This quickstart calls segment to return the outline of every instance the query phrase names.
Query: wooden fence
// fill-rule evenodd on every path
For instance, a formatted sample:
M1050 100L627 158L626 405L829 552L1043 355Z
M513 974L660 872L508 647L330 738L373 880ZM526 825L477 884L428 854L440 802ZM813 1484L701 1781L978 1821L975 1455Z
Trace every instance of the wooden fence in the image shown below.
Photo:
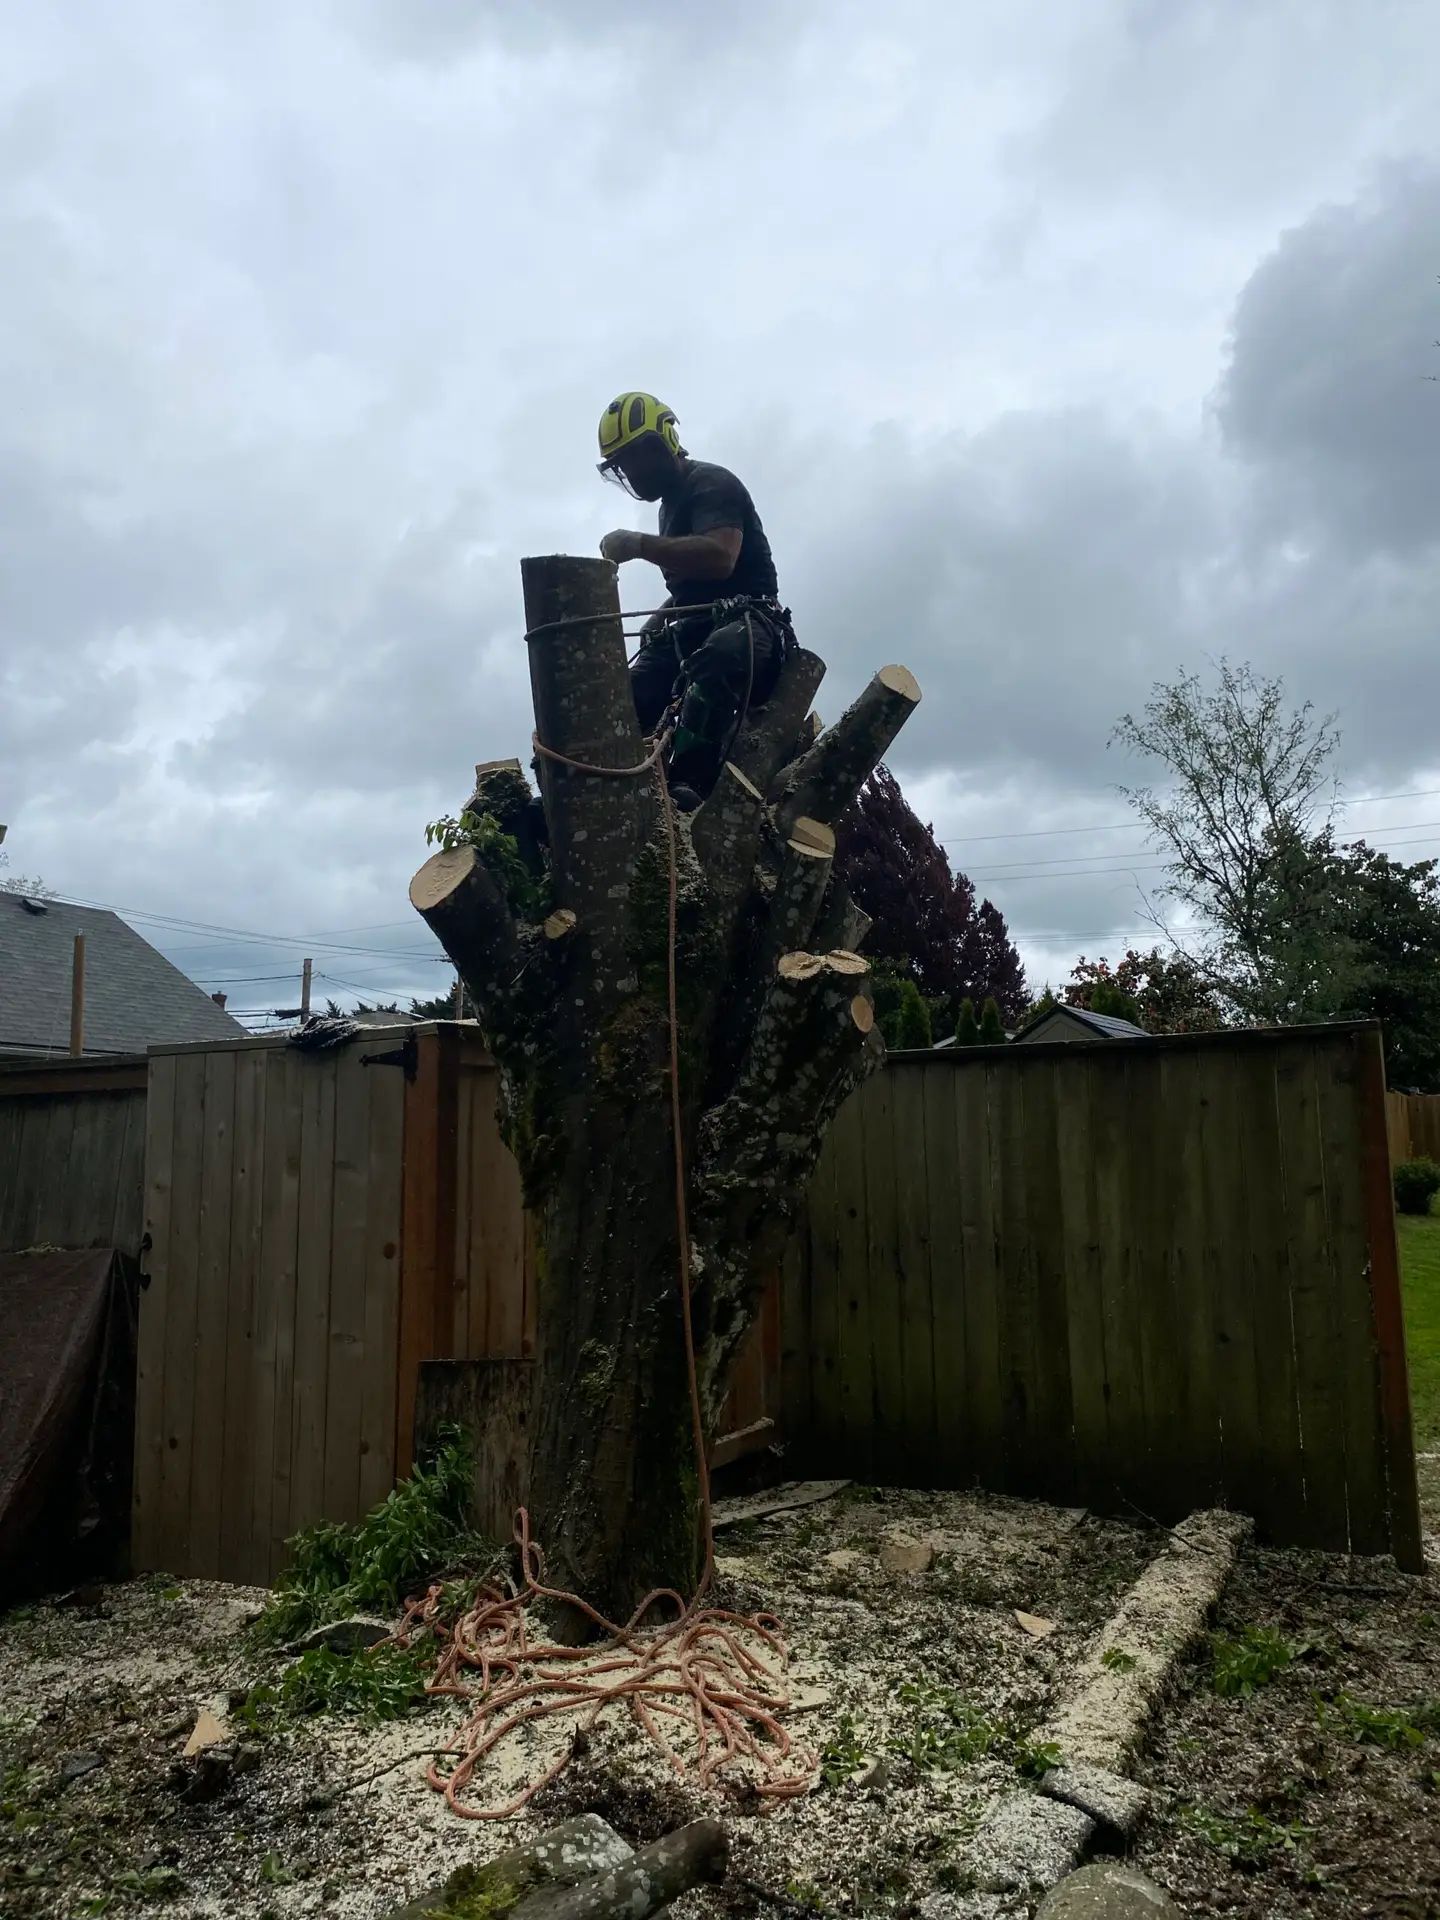
M416 1379L423 1358L523 1356L533 1339L534 1288L516 1170L496 1132L494 1069L473 1031L451 1025L366 1032L331 1052L298 1051L277 1037L152 1052L145 1192L149 1285L141 1305L134 1562L194 1576L264 1581L280 1566L286 1537L316 1519L355 1520L409 1467Z
M1394 1165L1411 1158L1428 1157L1440 1163L1440 1096L1387 1092L1386 1101L1391 1161Z
M783 1408L798 1468L900 1484L986 1488L1174 1522L1193 1508L1222 1503L1255 1514L1260 1537L1283 1544L1394 1555L1403 1567L1422 1568L1389 1168L1380 1035L1372 1026L1337 1026L1107 1044L964 1050L899 1057L841 1110L811 1188L808 1223L785 1275Z
M41 1245L74 1250L114 1246L133 1256L139 1252L142 1232L142 1180L146 1095L146 1064L143 1056L102 1062L84 1059L0 1070L0 1252L16 1252Z

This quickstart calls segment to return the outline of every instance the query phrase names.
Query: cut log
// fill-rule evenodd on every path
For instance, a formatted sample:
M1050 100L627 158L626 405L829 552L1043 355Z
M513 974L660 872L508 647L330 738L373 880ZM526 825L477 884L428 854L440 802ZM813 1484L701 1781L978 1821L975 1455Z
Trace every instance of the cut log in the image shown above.
M786 833L801 814L832 824L844 813L921 699L921 690L913 675L903 666L893 665L882 668L835 726L822 732L815 744L785 775L776 812L777 825Z
M722 1879L729 1849L725 1828L715 1819L703 1819L677 1830L635 1853L629 1861L568 1888L554 1887L539 1890L513 1909L514 1920L647 1920L693 1887Z
M463 1865L414 1900L390 1911L385 1920L442 1920L451 1915L484 1915L490 1920L515 1912L519 1904L539 1891L566 1888L606 1874L636 1858L635 1851L596 1814L590 1813L562 1822L534 1840L509 1849L485 1863Z
M434 854L413 878L409 891L411 903L434 933L475 994L487 1000L508 994L521 965L521 948L515 921L500 886L471 845L466 844Z

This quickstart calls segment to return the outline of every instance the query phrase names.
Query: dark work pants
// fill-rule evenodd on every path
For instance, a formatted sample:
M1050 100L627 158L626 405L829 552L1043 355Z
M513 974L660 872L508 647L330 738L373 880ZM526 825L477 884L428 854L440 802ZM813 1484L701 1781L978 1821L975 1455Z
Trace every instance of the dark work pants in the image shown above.
M710 791L720 771L720 756L727 744L749 680L751 707L762 705L773 690L782 660L780 637L765 618L752 614L748 623L754 650L752 674L747 621L742 617L701 635L697 643L684 647L683 663L687 681L671 757L671 777L695 788L702 796ZM682 646L690 638L681 628L680 645L669 628L644 641L630 669L637 714L643 733L652 735L660 721L682 669Z

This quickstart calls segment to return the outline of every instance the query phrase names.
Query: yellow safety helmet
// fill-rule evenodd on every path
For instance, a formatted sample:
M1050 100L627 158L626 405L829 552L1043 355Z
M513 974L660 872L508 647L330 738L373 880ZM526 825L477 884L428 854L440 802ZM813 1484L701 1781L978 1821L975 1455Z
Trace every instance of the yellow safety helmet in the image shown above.
M635 391L621 394L605 409L599 424L599 445L602 456L602 468L609 465L617 454L648 434L657 433L674 454L681 454L675 413L650 393Z

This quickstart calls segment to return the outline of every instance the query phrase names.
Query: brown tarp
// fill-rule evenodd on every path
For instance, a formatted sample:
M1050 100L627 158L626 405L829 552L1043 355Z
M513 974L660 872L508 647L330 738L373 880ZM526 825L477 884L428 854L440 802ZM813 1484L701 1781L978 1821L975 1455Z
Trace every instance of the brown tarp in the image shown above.
M112 1570L126 1539L132 1467L137 1282L133 1264L113 1249L0 1254L0 1593L80 1574Z

